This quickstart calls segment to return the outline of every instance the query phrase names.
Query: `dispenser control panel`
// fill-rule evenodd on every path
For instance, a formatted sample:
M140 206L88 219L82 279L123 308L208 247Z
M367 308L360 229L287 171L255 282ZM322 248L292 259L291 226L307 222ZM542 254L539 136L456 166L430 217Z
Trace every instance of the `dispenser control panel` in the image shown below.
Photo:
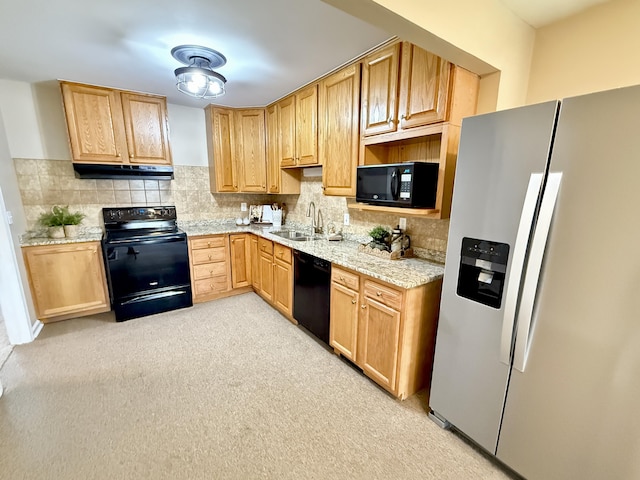
M508 258L510 249L509 244L465 237L462 240L457 290L458 295L494 308L500 308L503 294Z

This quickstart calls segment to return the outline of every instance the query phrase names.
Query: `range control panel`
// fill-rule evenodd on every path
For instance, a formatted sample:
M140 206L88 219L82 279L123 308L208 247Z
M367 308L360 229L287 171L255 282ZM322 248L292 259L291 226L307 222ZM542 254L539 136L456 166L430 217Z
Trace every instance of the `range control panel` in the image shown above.
M176 211L175 206L159 206L155 207L139 207L117 208L102 208L104 224L127 222L148 221L167 221L176 220Z

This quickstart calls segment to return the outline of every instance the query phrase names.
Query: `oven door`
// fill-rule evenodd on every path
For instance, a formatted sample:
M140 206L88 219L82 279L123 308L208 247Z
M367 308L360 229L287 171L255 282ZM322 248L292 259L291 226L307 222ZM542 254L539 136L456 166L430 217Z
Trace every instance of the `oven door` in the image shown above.
M103 246L108 271L110 292L114 301L133 296L181 287L190 286L190 278L187 239L185 235L178 234L159 238L145 239L106 241Z

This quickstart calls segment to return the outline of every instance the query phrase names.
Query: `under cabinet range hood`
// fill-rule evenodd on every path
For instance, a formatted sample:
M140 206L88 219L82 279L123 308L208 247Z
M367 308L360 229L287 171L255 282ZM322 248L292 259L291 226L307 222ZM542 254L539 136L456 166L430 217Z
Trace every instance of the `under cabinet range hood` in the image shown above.
M89 164L75 163L73 165L76 178L87 179L138 179L161 180L169 180L174 179L173 166L137 165Z

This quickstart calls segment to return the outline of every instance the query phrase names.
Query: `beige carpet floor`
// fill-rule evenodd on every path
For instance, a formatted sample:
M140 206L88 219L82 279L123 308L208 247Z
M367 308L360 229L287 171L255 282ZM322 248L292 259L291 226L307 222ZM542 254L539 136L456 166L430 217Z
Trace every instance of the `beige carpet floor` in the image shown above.
M6 392L0 400L0 479L348 479L503 479L512 477L454 433L442 430L427 418L423 394L400 403L251 293L117 324L110 313L46 325L38 339L31 344L16 346L0 373Z

